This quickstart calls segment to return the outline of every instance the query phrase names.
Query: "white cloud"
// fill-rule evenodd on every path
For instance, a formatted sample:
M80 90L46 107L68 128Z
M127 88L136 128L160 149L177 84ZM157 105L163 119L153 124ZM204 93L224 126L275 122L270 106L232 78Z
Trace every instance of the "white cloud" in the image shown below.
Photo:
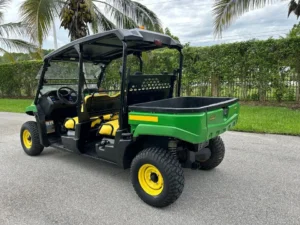
M163 4L154 4L155 2L159 2L159 0L142 0L141 2L154 11L161 19L165 27L169 27L174 35L178 36L183 43L189 42L193 45L210 45L219 43L245 40L257 37L259 39L266 39L270 36L278 37L280 35L284 35L292 28L293 24L298 23L298 22L293 14L287 19L288 1L278 3L264 8L251 11L245 14L234 22L229 29L224 31L222 40L215 40L213 34L213 22L212 7L213 1L209 0L196 1L178 0L169 1L161 0L167 2Z
M215 40L213 34L213 27L212 4L213 1L209 0L200 0L202 1L193 0L138 0L156 13L161 20L164 27L169 27L172 33L180 38L182 43L190 42L193 45L209 45L226 42L231 42L245 40L253 38L266 39L270 36L278 37L278 35L284 35L292 28L293 24L298 23L294 15L287 18L288 1L282 2L260 9L248 12L234 22L229 29L224 32L222 40ZM18 8L23 0L12 0L10 6L6 12L6 22L14 22L20 20ZM68 32L59 27L59 20L56 20L56 27L59 46L61 46L69 42ZM48 39L45 41L44 48L53 49L53 31L50 31Z

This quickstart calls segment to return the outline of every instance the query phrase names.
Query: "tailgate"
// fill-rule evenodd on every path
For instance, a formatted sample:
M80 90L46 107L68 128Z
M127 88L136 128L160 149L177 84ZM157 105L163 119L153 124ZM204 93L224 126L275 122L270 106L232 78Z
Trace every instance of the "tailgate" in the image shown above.
M209 139L219 135L232 127L237 123L240 107L239 103L238 102L233 104L216 109L207 111L207 138Z

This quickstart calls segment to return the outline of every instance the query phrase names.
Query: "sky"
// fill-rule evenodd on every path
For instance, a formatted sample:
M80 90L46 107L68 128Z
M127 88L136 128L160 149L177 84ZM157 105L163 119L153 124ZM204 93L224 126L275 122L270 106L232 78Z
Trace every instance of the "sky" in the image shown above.
M193 46L204 46L248 40L253 38L262 39L266 39L270 37L277 38L280 36L285 36L295 23L299 22L293 14L287 19L288 1L278 1L278 3L268 6L264 8L251 11L236 19L230 27L223 32L222 39L215 39L213 35L213 23L212 6L213 0L141 0L137 0L156 13L161 21L164 28L168 27L174 35L178 36L182 44L189 43ZM12 0L9 8L5 11L5 22L16 22L20 20L18 11L20 4L23 0ZM57 19L56 24L58 43L59 47L69 43L68 33L64 29L59 27L59 22ZM48 37L45 41L43 47L46 49L54 49L53 32L51 30Z

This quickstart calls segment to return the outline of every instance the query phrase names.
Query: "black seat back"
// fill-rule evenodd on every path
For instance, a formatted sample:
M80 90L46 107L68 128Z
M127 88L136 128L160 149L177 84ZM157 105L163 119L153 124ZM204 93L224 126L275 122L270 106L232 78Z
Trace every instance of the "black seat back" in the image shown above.
M93 94L85 97L84 103L83 106L83 110L88 113L90 117L95 116L96 116L119 112L120 108L120 95L110 96L106 94L103 94L95 93Z

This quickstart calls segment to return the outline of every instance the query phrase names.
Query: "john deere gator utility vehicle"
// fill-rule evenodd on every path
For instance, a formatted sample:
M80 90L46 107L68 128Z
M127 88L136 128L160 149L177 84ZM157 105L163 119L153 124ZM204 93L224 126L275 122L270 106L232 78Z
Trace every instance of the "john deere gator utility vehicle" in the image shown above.
M218 166L223 161L225 150L224 145L219 135L236 124L239 112L239 104L237 99L231 98L191 97L180 97L183 63L182 45L171 37L142 29L116 29L83 38L72 42L44 57L44 63L38 75L39 82L34 102L26 108L26 113L33 116L36 120L24 123L21 128L20 135L22 147L27 154L31 156L39 155L45 147L51 147L106 161L125 169L130 169L132 184L138 196L146 203L155 207L164 207L176 201L183 191L184 185L184 179L183 168L210 170ZM174 68L168 73L144 74L142 53L161 48L170 48L178 51L178 68ZM118 89L109 88L105 89L103 85L107 78L105 70L109 64L118 59L123 61L121 69L116 71L120 84ZM131 72L127 67L128 61L128 56L135 58L138 63L138 71Z

